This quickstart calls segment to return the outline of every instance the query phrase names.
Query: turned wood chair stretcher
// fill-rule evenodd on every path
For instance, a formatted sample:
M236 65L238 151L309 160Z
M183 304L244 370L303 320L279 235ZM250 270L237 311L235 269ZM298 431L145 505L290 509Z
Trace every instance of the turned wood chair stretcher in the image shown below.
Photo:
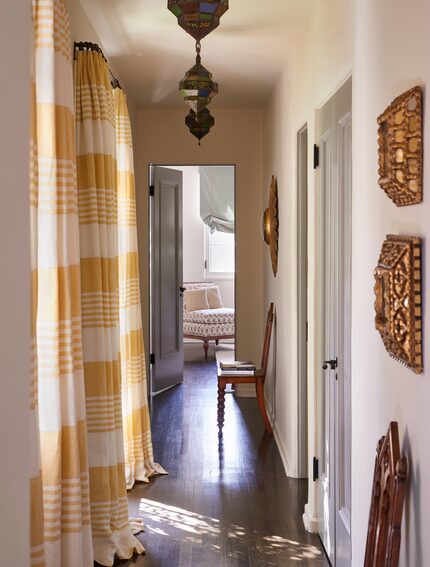
M266 376L271 337L274 313L274 304L270 303L266 326L261 365L260 369L257 369L254 375L241 375L238 371L230 375L221 375L219 365L218 368L218 421L219 435L221 435L224 424L225 402L225 392L227 384L255 384L257 400L259 409L264 422L265 428L269 435L273 433L272 428L266 410L264 396L264 385Z

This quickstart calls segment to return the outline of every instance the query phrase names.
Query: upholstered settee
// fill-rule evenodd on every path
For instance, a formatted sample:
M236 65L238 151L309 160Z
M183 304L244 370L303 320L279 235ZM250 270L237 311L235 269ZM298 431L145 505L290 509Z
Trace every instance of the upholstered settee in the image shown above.
M223 306L218 287L212 282L185 282L183 286L185 288L184 297L183 330L184 334L184 338L188 338L202 340L206 359L208 354L209 341L215 341L217 345L219 340L233 338L235 337L235 310L231 308L227 308Z

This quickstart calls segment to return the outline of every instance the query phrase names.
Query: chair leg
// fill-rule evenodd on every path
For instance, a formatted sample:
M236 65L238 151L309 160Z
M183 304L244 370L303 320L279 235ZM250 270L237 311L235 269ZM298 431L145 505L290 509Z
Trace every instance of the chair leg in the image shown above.
M218 379L218 402L217 407L218 411L217 414L218 430L219 428L218 434L222 436L222 430L224 423L225 401L225 394L226 384Z
M270 434L274 433L273 432L266 410L264 396L264 384L261 382L256 382L256 392L259 409L263 419L265 426L266 431Z
M209 344L207 340L204 340L203 342L205 361L209 360L208 359L208 352Z

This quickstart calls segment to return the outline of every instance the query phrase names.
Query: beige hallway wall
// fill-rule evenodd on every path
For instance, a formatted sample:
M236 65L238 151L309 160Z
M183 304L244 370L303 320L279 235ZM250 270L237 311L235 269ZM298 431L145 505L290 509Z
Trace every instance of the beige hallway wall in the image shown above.
M263 314L265 310L263 299L262 261L263 245L260 232L260 223L262 200L262 112L258 110L215 109L213 113L217 123L199 147L196 139L191 135L184 123L186 107L179 109L143 109L139 110L137 156L136 160L138 215L139 249L141 266L142 300L147 346L148 342L148 192L148 167L149 163L187 165L210 164L236 164L236 212L237 216L236 235L237 241L236 266L237 356L241 358L257 358L261 356L263 328Z
M0 172L2 201L0 209L0 254L2 265L0 284L1 309L0 326L0 350L1 362L0 395L0 534L1 564L26 567L30 564L29 543L30 500L29 496L30 460L31 448L29 419L30 391L30 264L29 231L29 115L30 102L29 91L31 40L31 1L26 0L19 2L2 2L0 24L0 65L4 79L1 91L0 120L2 131L0 142Z

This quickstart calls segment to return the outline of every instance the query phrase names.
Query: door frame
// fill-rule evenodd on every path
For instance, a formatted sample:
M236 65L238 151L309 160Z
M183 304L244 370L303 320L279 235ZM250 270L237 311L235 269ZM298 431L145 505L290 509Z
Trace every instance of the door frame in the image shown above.
M149 319L149 338L148 365L149 369L148 390L148 397L151 411L152 405L152 397L164 392L164 390L154 393L152 391L152 366L151 362L152 342L153 315L152 310L152 267L153 261L151 253L152 233L153 228L152 223L152 205L150 193L150 188L152 181L152 169L155 167L176 168L191 167L232 167L234 176L234 196L233 196L235 216L235 232L234 267L235 268L233 281L234 289L235 319L235 337L234 341L235 349L235 356L236 358L237 332L237 312L236 308L237 304L237 238L237 168L236 164L230 163L183 163L165 162L163 163L149 163L147 174L147 217L148 275L148 299L149 305L148 309Z
M328 372L325 378L320 367L322 363L328 356L324 349L324 338L326 331L325 327L323 282L324 272L326 268L325 264L323 243L326 217L325 212L325 198L322 194L323 181L320 167L316 170L316 187L319 193L315 199L317 226L315 230L315 254L314 263L317 279L314 289L314 294L316 305L314 322L316 335L316 342L314 352L314 361L315 431L315 454L321 463L324 446L320 424L320 418L324 396L322 386L324 380L336 380ZM339 217L336 227L340 231L342 239L345 227L349 227L348 241L349 251L349 261L352 262L352 253L351 238L352 230L350 210L342 206L342 199L336 202L336 213ZM330 458L332 470L335 477L334 488L334 519L334 558L335 562L338 548L336 541L336 527L338 511L339 485L337 481L339 470L339 454L332 454ZM325 105L353 79L350 73L316 110L315 139L319 145L322 137L319 115ZM323 520L318 509L318 501L322 490L320 481L316 482L316 497L315 508L317 522L319 526ZM333 403L338 412L338 384L337 378ZM334 445L337 449L338 436L339 432L334 428L330 433L334 439ZM343 127L345 116L352 117L352 98L349 112L337 122ZM341 177L345 172L338 169L336 183L340 182ZM351 317L348 318L349 337L351 337ZM340 261L339 250L337 243L335 253L338 261ZM349 197L352 201L352 181L349 186L350 190ZM351 404L349 410L350 426L352 421ZM344 558L340 564L346 565ZM338 154L340 150L339 144L337 150ZM343 269L339 263L339 270ZM338 237L335 243L340 242ZM351 148L351 161L352 159L352 146ZM349 288L349 301L351 290ZM333 414L333 422L335 418Z
M298 304L297 321L298 355L297 367L298 413L298 478L308 478L308 472L308 124L306 123L297 131L297 267L297 300Z

